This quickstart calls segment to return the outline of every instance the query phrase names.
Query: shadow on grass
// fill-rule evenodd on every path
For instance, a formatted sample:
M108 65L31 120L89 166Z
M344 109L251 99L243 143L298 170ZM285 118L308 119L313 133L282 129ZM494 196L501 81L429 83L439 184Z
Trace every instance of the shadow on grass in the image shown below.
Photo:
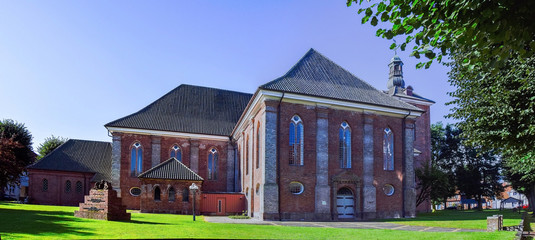
M73 226L72 222L79 222L84 220L73 217L73 212L67 211L42 211L15 209L0 209L0 233L23 234L30 234L35 236L55 234L73 234L87 236L94 234L84 229L78 226Z

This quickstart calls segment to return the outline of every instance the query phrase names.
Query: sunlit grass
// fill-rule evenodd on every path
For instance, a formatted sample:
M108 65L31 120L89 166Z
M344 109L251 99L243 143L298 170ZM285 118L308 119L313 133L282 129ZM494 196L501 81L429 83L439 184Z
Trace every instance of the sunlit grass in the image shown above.
M481 211L473 210L442 210L431 213L424 213L418 214L416 218L412 219L387 219L382 221L408 225L434 227L454 228L477 229L487 229L487 216L498 215L503 215L504 221L504 226L510 226L519 225L522 215L517 212L513 212L512 210L485 210Z
M393 230L324 228L306 227L293 227L266 225L222 224L204 222L202 216L194 223L191 216L167 214L152 214L132 213L132 222L117 222L76 218L72 214L78 208L72 207L20 204L0 202L0 234L2 239L62 239L85 238L95 239L103 238L206 238L291 239L449 239L510 239L514 236L514 232L498 232L494 233L478 232L473 233L463 232L446 233L401 231Z

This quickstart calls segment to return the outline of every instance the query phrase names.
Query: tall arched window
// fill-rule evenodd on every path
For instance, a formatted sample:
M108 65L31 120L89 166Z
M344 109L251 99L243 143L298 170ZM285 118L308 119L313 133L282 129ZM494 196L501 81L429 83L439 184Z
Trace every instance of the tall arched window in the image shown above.
M70 193L72 189L72 184L70 180L67 180L65 184L65 190L64 188L65 193Z
M390 128L386 128L384 129L383 148L383 158L384 162L383 166L384 170L394 170L394 138L393 133Z
M159 186L156 186L154 189L154 200L156 201L160 201L161 199L161 191Z
M76 193L82 193L83 191L83 186L81 182L82 181L77 181L76 184Z
M182 162L181 155L181 150L179 146L175 144L171 149L170 152L170 158L175 158L181 162Z
M340 126L339 133L339 157L340 167L343 168L351 168L351 130L347 122L343 122Z
M216 180L217 178L217 170L218 154L217 150L215 148L211 148L208 155L208 179L211 180Z
M143 160L142 153L142 147L140 143L138 142L137 142L133 144L131 148L131 174L135 176L142 172L142 164Z
M42 180L42 190L43 192L47 192L48 190L48 181L46 178Z
M245 145L245 157L244 155L245 161L245 167L246 175L250 174L249 173L249 158L250 160L249 155L249 137L247 134Z
M185 202L189 202L189 190L187 186L186 189L185 187L182 193L182 201Z
M290 123L289 132L289 147L290 145L289 164L291 165L303 165L304 161L303 162L304 148L304 139L303 122L299 116L295 115L292 119Z
M260 162L260 130L260 122L258 122L256 134L256 168L259 168Z
M175 201L175 191L173 187L170 187L168 191L168 201Z

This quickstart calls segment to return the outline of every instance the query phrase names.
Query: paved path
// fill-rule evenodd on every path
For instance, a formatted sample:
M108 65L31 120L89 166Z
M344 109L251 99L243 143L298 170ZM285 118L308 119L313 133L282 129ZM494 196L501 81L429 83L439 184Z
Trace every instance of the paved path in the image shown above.
M391 223L383 222L372 222L368 221L352 222L315 222L293 221L263 221L256 219L232 219L225 216L204 216L205 221L216 223L225 223L248 224L268 225L287 226L310 227L342 228L365 229L379 229L402 230L411 231L434 232L485 232L485 230L479 229L446 228L436 227L432 227L414 226Z

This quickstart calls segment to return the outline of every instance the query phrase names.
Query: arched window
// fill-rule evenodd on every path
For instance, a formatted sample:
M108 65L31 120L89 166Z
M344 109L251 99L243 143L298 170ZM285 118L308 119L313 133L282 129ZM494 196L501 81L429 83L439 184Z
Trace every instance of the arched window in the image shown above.
M173 187L170 187L168 191L168 201L175 201L175 191Z
M295 115L292 119L290 123L289 132L289 143L290 147L289 162L290 165L303 165L304 146L303 141L304 143L304 139L303 122L299 116Z
M70 180L67 180L65 184L65 193L69 193L71 192L72 184Z
M260 130L260 122L258 122L256 134L256 168L259 168L260 162Z
M249 137L248 134L246 138L245 149L245 167L246 175L250 174L249 173L249 158L250 160L249 155Z
M384 129L383 148L383 158L384 162L383 166L384 170L394 170L394 140L393 133L390 128L386 128Z
M154 200L156 201L160 201L161 199L161 191L159 186L156 186L154 189Z
M185 202L189 202L189 190L187 186L186 189L185 187L182 193L182 201Z
M351 130L347 122L344 121L340 126L339 133L339 157L340 167L343 168L351 168Z
M182 162L181 155L181 150L179 146L177 145L175 145L171 148L170 153L170 158L175 158L181 162Z
M217 178L217 170L218 154L217 150L215 148L211 148L208 155L208 179L211 180L216 180Z
M47 192L48 190L48 181L46 178L42 180L42 190L43 192Z
M143 151L142 148L141 144L138 142L137 142L133 144L131 148L131 173L133 176L137 176L138 174L142 172L142 165L143 161L142 152Z
M76 184L76 193L83 193L83 186L81 182L82 181L77 181Z

